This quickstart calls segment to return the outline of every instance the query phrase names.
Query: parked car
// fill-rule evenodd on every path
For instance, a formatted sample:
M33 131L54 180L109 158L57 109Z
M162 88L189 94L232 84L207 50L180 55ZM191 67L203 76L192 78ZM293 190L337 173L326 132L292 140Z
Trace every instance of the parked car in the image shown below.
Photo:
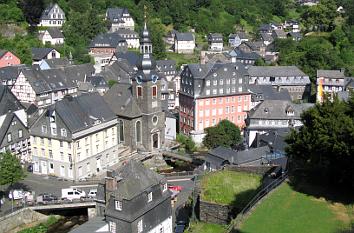
M90 198L95 198L97 194L97 189L90 189L88 195L86 195Z
M14 200L19 200L24 198L25 196L28 197L32 194L31 193L27 191L19 190L12 190L14 191L10 191L9 194L9 199L12 199L12 196Z
M37 203L42 204L47 204L49 202L57 201L58 199L58 197L52 194L44 193L39 195L38 194L36 201L37 199Z
M86 193L84 191L74 188L65 188L67 189L62 189L62 194L61 198L64 199L72 200L77 199L85 198L86 197Z

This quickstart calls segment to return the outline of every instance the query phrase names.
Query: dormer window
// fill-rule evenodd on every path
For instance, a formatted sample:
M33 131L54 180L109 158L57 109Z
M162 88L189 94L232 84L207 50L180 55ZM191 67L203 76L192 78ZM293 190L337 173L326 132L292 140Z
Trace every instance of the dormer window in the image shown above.
M148 203L152 201L152 192L149 192L148 195Z
M122 201L115 200L115 208L116 210L121 211L122 209Z

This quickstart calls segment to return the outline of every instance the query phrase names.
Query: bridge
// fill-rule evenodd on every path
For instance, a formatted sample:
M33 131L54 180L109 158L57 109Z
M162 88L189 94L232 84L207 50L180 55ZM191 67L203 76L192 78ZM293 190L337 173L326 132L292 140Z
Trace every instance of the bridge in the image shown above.
M36 211L47 210L59 210L68 209L87 208L91 208L95 207L95 201L93 200L86 200L88 201L72 202L68 202L64 203L60 202L56 203L50 203L46 205L38 205L28 206L28 208L29 208Z
M175 153L167 151L163 151L162 154L165 157L172 159L180 160L188 162L193 162L193 158L189 155L185 154L186 155L182 155Z

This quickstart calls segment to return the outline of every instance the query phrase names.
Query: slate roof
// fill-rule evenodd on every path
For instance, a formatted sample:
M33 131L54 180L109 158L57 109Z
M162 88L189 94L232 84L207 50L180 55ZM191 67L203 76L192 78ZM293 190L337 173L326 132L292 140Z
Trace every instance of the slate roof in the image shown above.
M302 39L303 36L302 35L300 32L291 32L293 31L289 32L288 31L287 35L297 39L297 40Z
M66 78L67 82L69 82L73 85L80 81L83 82L87 77L92 76L95 72L95 70L93 64L89 63L84 63L86 64L72 65L68 66L64 66L57 69L64 71L65 76L64 77Z
M16 119L17 117L17 121L25 127L21 120L20 120L14 112L9 112L2 115L0 117L0 143L1 145L4 139L5 139L6 133L7 133L11 123L15 117ZM13 133L18 133L16 132L10 132ZM11 142L9 143L13 143L15 142Z
M120 42L126 42L126 40L117 33L115 32L112 33L106 33L97 35L90 43L89 48L93 48L97 47L102 48L117 48Z
M24 108L22 105L10 90L7 86L4 86L0 84L0 115L3 115L9 112L13 112Z
M249 112L249 118L252 119L300 119L300 116L303 111L306 110L314 105L315 104L295 104L290 101L278 100L265 100ZM289 109L290 108L294 111L294 115L287 115L286 111Z
M262 96L261 100L282 100L291 101L291 98L289 93L287 89L282 89L279 91L270 85L259 85L253 84L248 86L251 93L253 93L257 95L261 95ZM257 101L257 99L254 99L254 101Z
M231 57L232 56L234 56L239 59L256 60L260 58L261 58L261 56L255 52L246 52L237 48L230 52Z
M52 59L44 59L44 61L48 64L51 69L56 68L67 66L71 65L70 64L70 61L66 58L54 58Z
M178 42L179 41L194 41L194 37L192 33L190 32L183 33L177 32L176 32L175 36Z
M172 71L176 71L176 61L174 60L157 60L156 63L157 70L160 72Z
M70 96L66 97L62 100L57 102L49 108L49 111L56 111L56 114L60 116L64 123L72 133L78 132L86 129L90 128L95 125L96 120L100 120L102 123L110 121L116 119L116 116L98 93L90 93L75 97Z
M5 81L11 80L15 80L18 76L20 72L20 70L26 68L26 66L21 64L21 65L12 66L8 66L0 68L0 80L2 81L7 80Z
M209 33L208 38L209 42L221 42L223 41L223 37L221 33Z
M64 35L63 34L58 28L54 27L50 27L47 29L45 30L48 31L48 32L53 39L56 38L64 38Z
M287 142L286 144L285 139L290 132L290 129L288 128L280 128L282 129L271 130L264 134L261 134L257 136L258 138L253 142L257 143L258 140L259 144L258 146L262 146L271 145L273 149L281 152L285 152L285 147L287 146Z
M139 55L135 52L131 51L128 51L124 52L116 53L115 56L119 59L123 59L127 60L130 64L132 66L136 66L139 59Z
M253 77L276 77L303 76L307 76L306 74L297 67L295 66L250 66L248 70L249 75Z
M38 60L42 60L44 58L53 50L55 49L53 48L32 48L31 53L32 51L32 59L36 61Z
M110 233L108 224L105 220L104 217L95 217L78 226L71 230L69 233L97 233L95 232L104 233Z
M345 77L344 70L343 71L341 70L317 70L317 77L335 78L343 78Z
M113 65L106 66L104 70L100 72L100 76L104 77L104 78L107 82L110 80L114 80L120 83L130 84L132 75L134 72L134 68L127 60L123 59L119 59L119 60L111 64Z
M113 23L114 22L125 22L121 19L123 15L124 14L129 14L128 9L126 8L108 8L106 13L107 19Z
M47 6L42 13L41 18L40 16L40 20L50 20L53 19L49 16L51 15L49 14L54 6L58 4L51 4ZM65 16L64 17L65 19Z
M115 85L106 92L104 96L104 99L109 106L116 115L125 117L134 118L141 116L142 113L138 105L132 95L131 85L129 84L125 84L121 83L123 84L117 84Z
M261 26L260 24L259 31L271 31L272 29L271 25L269 24L262 24Z
M236 32L235 35L238 35L241 40L244 39L248 39L248 37L246 33L247 32L241 31L240 32Z
M130 200L153 186L161 184L166 182L165 178L157 173L147 168L140 162L134 160L130 160L127 164L119 168L115 171L115 175L121 179L118 184L118 187L114 194L115 197L120 200L124 199L126 200Z
M285 38L287 35L285 31L280 29L277 29L273 30L274 35L278 38Z
M259 48L265 47L265 43L264 45L263 41L245 41L241 44L244 44L250 48L254 51L258 51L261 49Z
M262 32L261 34L260 32L261 39L264 41L273 42L274 39L270 34Z
M242 151L238 151L237 154L236 158L234 162L234 163L239 165L255 161L260 159L268 153L270 152L270 150L268 146L262 146L264 147L254 148Z
M95 87L108 87L108 85L106 81L103 77L99 76L90 76L92 77L88 77L87 76L86 81L90 83Z

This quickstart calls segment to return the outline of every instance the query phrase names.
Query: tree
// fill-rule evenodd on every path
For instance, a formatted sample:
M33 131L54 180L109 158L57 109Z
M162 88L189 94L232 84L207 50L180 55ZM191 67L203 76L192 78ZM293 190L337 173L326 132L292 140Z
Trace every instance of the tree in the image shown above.
M299 131L293 130L286 140L288 144L286 151L290 159L290 164L292 168L300 168L306 171L321 171L321 173L315 173L314 178L321 181L328 180L333 184L339 185L354 190L354 175L352 171L354 170L354 103L354 94L349 102L340 101L336 98L332 101L327 100L322 104L317 104L312 108L304 112L301 117L303 124Z
M191 153L195 151L196 147L194 142L190 136L187 136L182 134L178 134L176 137L176 141L180 143L183 148L184 148L186 152Z
M236 147L242 140L239 127L227 120L222 120L216 126L207 128L205 129L206 133L206 135L203 140L203 143L206 147L211 148L215 148L218 146L232 147Z

